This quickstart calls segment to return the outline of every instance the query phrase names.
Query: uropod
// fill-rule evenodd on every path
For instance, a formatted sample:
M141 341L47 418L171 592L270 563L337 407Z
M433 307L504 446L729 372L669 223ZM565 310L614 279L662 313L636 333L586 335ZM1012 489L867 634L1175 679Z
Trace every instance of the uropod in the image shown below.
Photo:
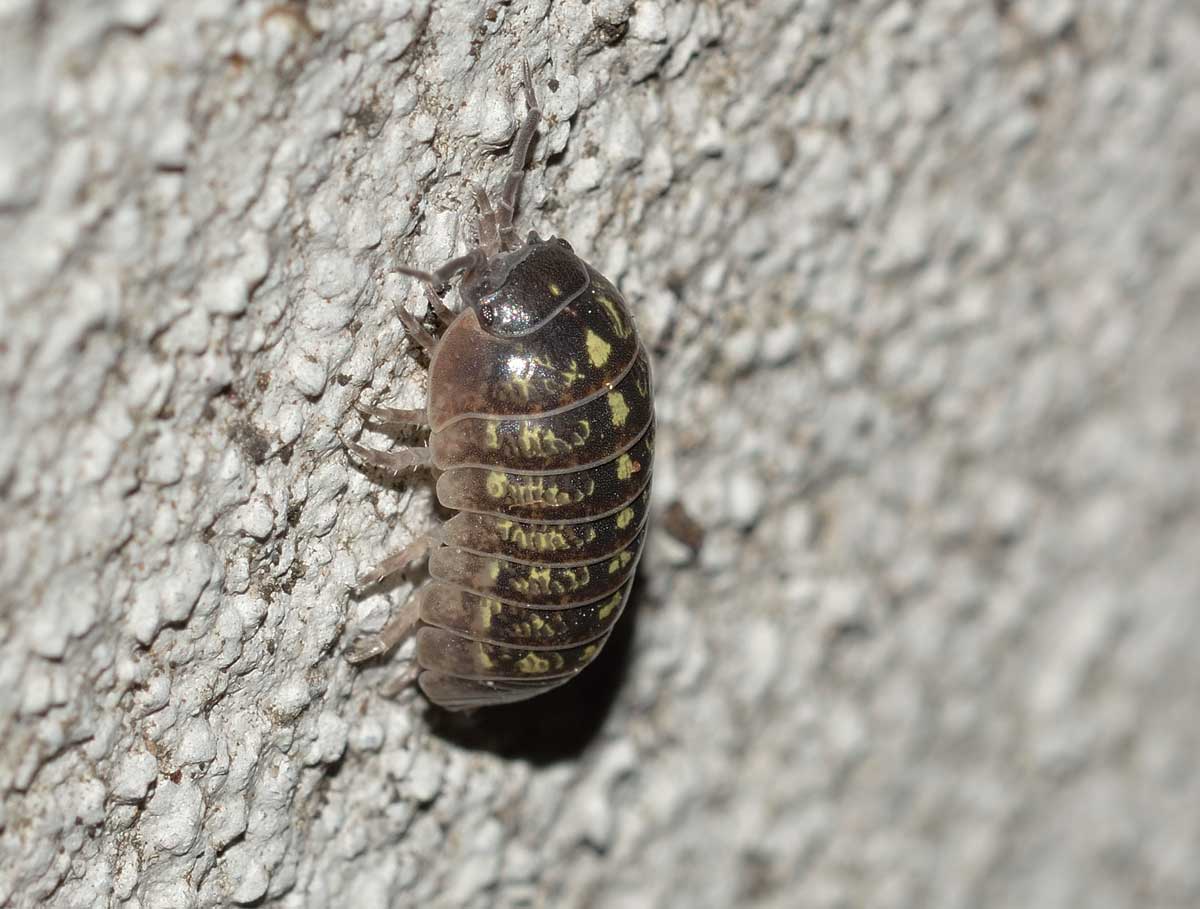
M362 577L359 584L377 582L428 556L430 577L376 634L359 635L346 654L352 663L384 654L415 631L415 663L394 688L416 679L429 700L452 711L524 700L566 683L592 662L609 637L625 606L645 539L654 444L654 410L650 363L625 300L612 284L578 256L563 238L518 237L513 222L528 152L541 115L527 64L522 77L527 113L512 145L513 161L494 207L483 188L472 188L478 208L478 246L431 272L398 269L424 282L427 298L442 327L436 335L403 309L399 314L411 338L429 353L428 402L424 410L360 407L364 416L381 425L416 424L430 427L428 445L383 451L352 443L346 447L363 462L389 472L426 465L439 473L435 490L440 504L459 513ZM439 295L458 276L459 309L446 307Z

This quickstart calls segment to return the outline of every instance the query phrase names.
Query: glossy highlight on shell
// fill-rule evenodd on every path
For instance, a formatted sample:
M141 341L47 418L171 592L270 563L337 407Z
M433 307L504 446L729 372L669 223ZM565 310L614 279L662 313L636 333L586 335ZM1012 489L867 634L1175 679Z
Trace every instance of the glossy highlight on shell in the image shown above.
M429 447L381 451L350 443L348 447L361 461L389 471L427 465L439 473L436 488L439 503L460 513L363 577L373 583L428 555L430 577L379 633L358 638L346 655L354 663L382 654L416 631L416 664L399 685L415 679L430 700L450 711L524 700L566 683L595 659L624 610L645 538L654 449L654 413L651 368L627 305L617 289L557 238L518 240L512 222L526 158L540 115L527 66L523 84L528 111L513 145L514 160L495 207L479 188L479 246L431 273L400 269L424 282L429 302L445 326L438 338L405 312L400 313L409 333L430 355L428 405L417 411L362 407L364 415L382 424L416 423L430 426ZM455 313L442 303L439 291L458 276L461 308Z

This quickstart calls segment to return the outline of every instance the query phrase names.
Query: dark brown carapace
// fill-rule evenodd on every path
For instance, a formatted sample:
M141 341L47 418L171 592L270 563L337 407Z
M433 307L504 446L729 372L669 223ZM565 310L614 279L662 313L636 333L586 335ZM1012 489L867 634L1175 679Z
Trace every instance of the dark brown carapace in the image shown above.
M446 328L437 338L405 311L401 316L412 337L430 353L429 400L424 411L362 408L364 415L382 424L413 423L430 426L429 447L379 452L353 443L347 447L366 463L391 471L427 464L440 473L436 488L440 503L461 513L363 577L362 583L378 581L429 554L430 578L378 634L359 637L346 655L353 663L382 654L416 630L416 667L398 681L404 685L416 676L425 695L446 709L459 710L524 700L567 682L596 657L622 613L644 542L653 455L654 415L650 366L627 306L613 285L576 256L564 240L531 235L520 243L512 224L525 161L540 115L527 67L523 81L528 113L514 143L514 161L494 210L484 191L477 189L480 246L431 273L400 269L424 281L429 302ZM462 307L456 314L443 304L438 292L459 274Z

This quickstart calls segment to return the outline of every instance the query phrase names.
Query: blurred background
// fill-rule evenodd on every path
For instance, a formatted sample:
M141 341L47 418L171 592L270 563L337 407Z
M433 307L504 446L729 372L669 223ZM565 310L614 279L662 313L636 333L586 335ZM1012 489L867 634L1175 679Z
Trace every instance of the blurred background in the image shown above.
M1180 0L899 0L892 2L657 0L403 0L8 2L0 15L0 906L572 907L1192 907L1200 904L1200 719L1200 305L1200 8ZM340 439L359 437L358 399L421 407L426 374L394 311L426 312L421 291L394 266L430 267L462 252L472 239L471 180L496 188L524 105L516 88L527 59L544 112L517 218L521 229L562 236L625 292L655 359L659 424L653 531L631 609L598 665L558 692L523 706L455 718L378 692L409 655L357 669L341 658L354 627L377 625L413 588L408 580L353 597L354 576L438 520L428 476L383 483L349 463Z

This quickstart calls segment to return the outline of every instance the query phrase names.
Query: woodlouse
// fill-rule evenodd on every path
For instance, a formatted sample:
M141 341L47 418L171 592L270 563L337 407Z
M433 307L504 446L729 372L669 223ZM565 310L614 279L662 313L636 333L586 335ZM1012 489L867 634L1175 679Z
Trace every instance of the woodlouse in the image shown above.
M654 415L650 364L625 301L612 284L574 254L566 240L530 235L519 242L512 221L529 149L541 116L527 65L522 79L528 113L513 143L513 161L495 209L481 187L472 187L479 210L479 246L430 273L400 268L424 282L429 303L445 330L436 338L406 311L399 314L412 338L430 353L429 396L425 410L360 407L365 416L382 424L429 425L429 446L387 451L347 445L362 461L388 471L427 465L440 472L436 487L439 502L460 513L363 577L373 583L428 555L430 578L376 635L359 636L346 655L354 663L382 654L416 630L416 663L395 688L416 678L429 700L452 711L523 700L567 682L594 659L623 611L644 542L653 455ZM439 293L459 274L460 312L444 306Z

